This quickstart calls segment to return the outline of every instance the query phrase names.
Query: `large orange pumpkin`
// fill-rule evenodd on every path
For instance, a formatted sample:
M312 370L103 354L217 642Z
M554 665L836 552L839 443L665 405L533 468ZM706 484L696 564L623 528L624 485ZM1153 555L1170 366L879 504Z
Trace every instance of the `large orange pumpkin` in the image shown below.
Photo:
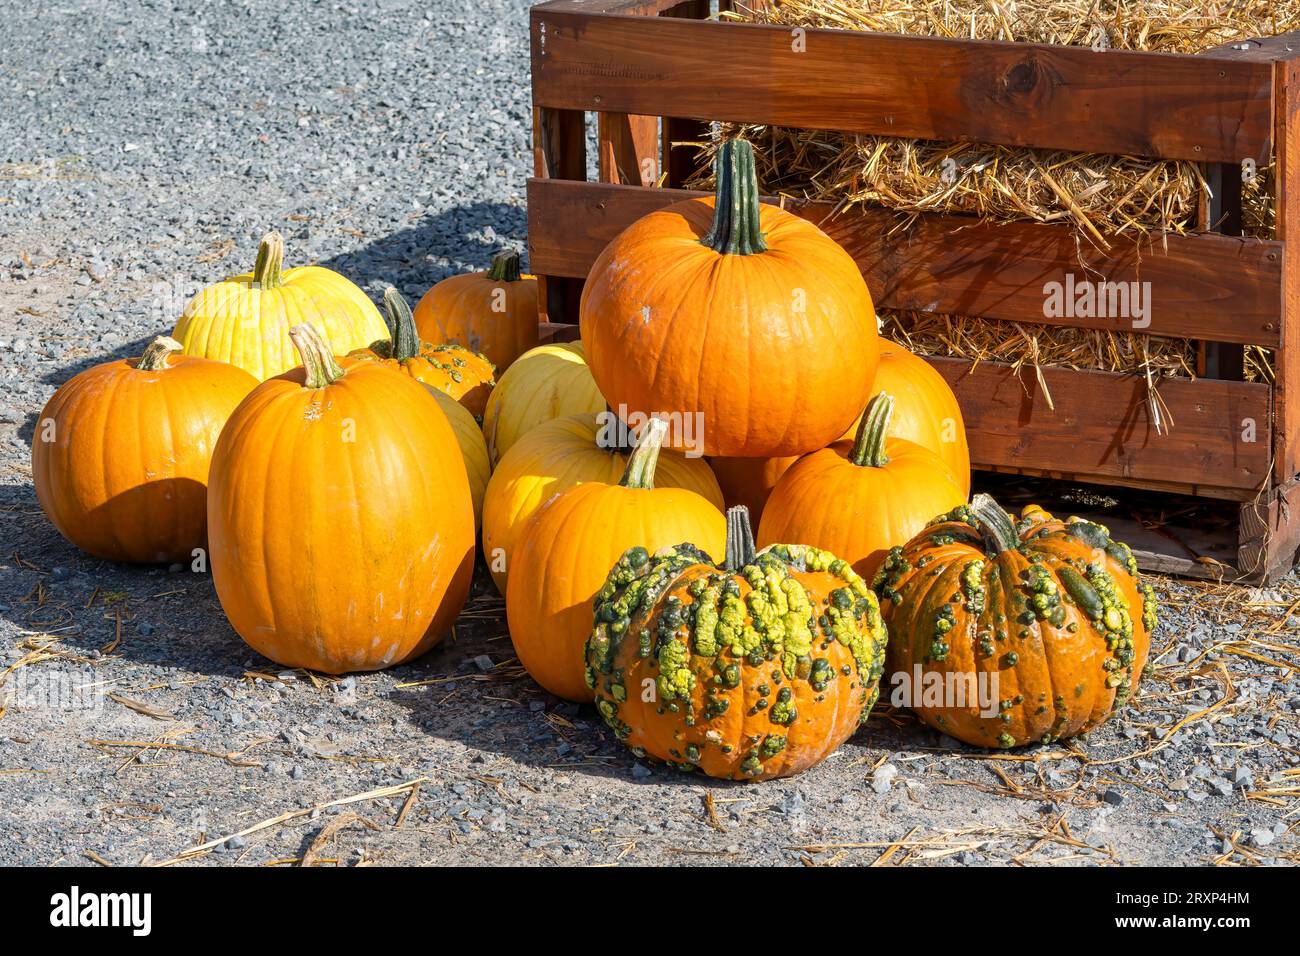
M468 595L474 555L474 522L467 476L451 426L422 384L384 363L347 359L340 366L315 328L302 324L291 332L305 365L261 384L235 411L216 446L209 487L208 510L212 570L217 594L233 627L252 648L282 665L336 673L380 669L426 652L448 631Z
M925 723L960 740L981 747L1009 747L1085 733L1103 721L1130 696L1145 667L1157 613L1155 594L1140 578L1131 549L1111 538L1105 527L1076 517L1062 523L1036 506L1025 507L1017 523L989 496L984 494L938 518L904 546L892 550L873 582L890 630L889 672L900 704L909 704Z
M59 388L45 406L37 422L32 447L32 472L37 498L49 519L64 537L83 551L110 560L146 563L191 562L205 544L207 483L213 449L229 415L258 382L246 372L226 363L175 354L182 348L174 339L159 337L148 346L141 359L109 361L81 372Z
M606 246L590 270L580 303L581 335L593 376L610 405L623 416L665 414L696 415L702 423L704 451L710 456L768 457L804 454L833 442L848 428L869 399L878 359L876 320L868 288L852 258L815 225L759 200L751 146L734 139L721 146L716 167L717 197L676 203L634 222Z
M889 549L906 543L931 520L966 501L965 482L951 474L945 461L929 449L889 434L894 398L882 392L870 402L854 442L840 442L801 458L783 474L768 500L758 532L758 545L788 542L807 544L829 551L852 563L858 574L870 581Z
M585 482L560 493L528 520L513 551L506 602L510 635L520 661L538 684L555 695L577 701L591 701L593 692L584 679L583 644L591 630L592 601L606 579L609 569L628 548L640 546L652 551L683 541L695 541L712 553L720 555L725 541L725 520L712 501L685 489L654 487L655 466L667 426L662 420L648 421L619 483Z
M633 751L718 778L755 780L794 775L820 762L856 731L877 699L887 637L875 596L847 563L824 551L800 545L775 545L756 554L744 507L729 509L725 565L720 567L690 543L652 553L648 547L632 548L618 560L596 600L594 627L585 648L587 675L603 719Z
M581 483L591 481L615 485L625 470L631 449L608 438L608 412L563 417L544 422L526 433L508 452L493 471L484 500L482 534L484 557L500 593L506 594L511 554L517 537L530 517L555 495ZM655 484L662 488L683 488L705 497L720 510L724 507L717 480L703 459L687 457L678 452L662 450L656 463Z
M789 456L772 458L748 458L714 457L708 461L716 477L728 508L741 505L746 507L751 517L751 523L760 521L766 502L782 475L798 460L800 456Z
M495 256L488 271L452 276L434 285L418 302L414 314L421 337L430 341L458 344L476 352L483 352L500 375L522 354L539 344L538 288L535 277L521 275L518 252L504 251Z
M960 405L944 377L929 363L897 343L881 339L880 360L873 389L876 393L887 392L896 398L889 435L910 441L936 453L947 463L951 473L961 481L965 496L970 493L970 453ZM861 419L841 436L841 440L853 440Z

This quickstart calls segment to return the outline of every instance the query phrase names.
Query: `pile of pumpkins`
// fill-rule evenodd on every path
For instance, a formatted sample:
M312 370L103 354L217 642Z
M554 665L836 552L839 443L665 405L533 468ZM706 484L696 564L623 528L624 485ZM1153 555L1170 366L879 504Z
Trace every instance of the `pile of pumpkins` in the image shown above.
M517 657L540 686L565 699L591 703L634 752L717 777L750 780L795 774L827 757L862 724L892 674L926 685L995 675L996 709L919 694L909 703L925 723L976 746L1007 747L1083 733L1103 721L1130 693L1145 665L1157 606L1127 547L1087 520L1058 521L1032 505L1015 519L984 494L969 501L970 463L960 408L943 378L927 363L879 336L871 296L853 259L814 225L759 200L751 147L737 138L718 151L716 197L681 202L641 218L612 241L592 267L581 301L581 342L538 345L537 288L512 252L496 256L489 271L441 281L412 310L393 288L384 295L384 314L350 281L321 267L283 268L283 240L267 235L253 271L207 287L190 302L171 336L156 339L139 359L108 362L78 374L55 393L40 417L31 452L36 493L49 519L74 545L102 558L138 562L210 561L217 596L233 627L251 647L282 665L337 673L385 668L421 655L446 634L467 600L480 535L483 561L504 598Z

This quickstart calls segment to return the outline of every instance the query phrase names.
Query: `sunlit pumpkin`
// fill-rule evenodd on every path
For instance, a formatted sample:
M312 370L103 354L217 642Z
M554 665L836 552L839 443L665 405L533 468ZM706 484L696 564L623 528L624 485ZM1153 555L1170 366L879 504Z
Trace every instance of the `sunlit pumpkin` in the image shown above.
M214 445L231 412L258 383L247 373L226 363L179 355L180 343L160 336L145 349L142 358L107 361L77 374L56 391L37 418L32 447L32 475L38 501L50 521L66 539L85 552L105 559L143 563L184 562L187 566L202 556L194 551L205 546L207 482Z
M544 344L524 354L502 376L489 398L483 421L483 428L494 467L517 441L539 424L559 417L604 411L606 404L586 364L581 343Z
M656 465L667 425L659 419L647 423L619 483L585 482L558 494L532 516L525 525L512 552L506 602L509 631L518 659L537 683L555 695L574 701L590 701L593 693L584 676L583 644L592 629L592 600L605 582L609 569L628 548L640 546L652 551L683 541L694 541L712 553L721 554L725 539L725 519L709 499L688 490L654 486Z
M1100 724L1130 696L1145 668L1157 614L1155 595L1141 578L1129 547L1112 539L1104 526L1074 517L1062 523L1036 506L1026 506L1017 522L988 495L979 494L970 503L941 516L904 546L892 550L873 582L890 630L889 676L910 690L910 705L929 726L978 747L1008 747L1056 740L1089 731Z
M470 488L452 427L425 387L408 375L381 362L345 359L341 366L315 328L304 323L291 331L305 366L263 383L236 409L216 446L209 485L208 512L212 572L217 595L234 629L255 650L279 664L336 673L380 669L424 653L448 632L468 595L476 543Z
M538 288L535 277L521 274L519 254L513 251L503 251L495 256L488 271L451 276L434 285L417 303L414 314L420 337L431 342L459 344L475 352L482 352L501 375L521 355L539 344Z
M698 415L703 422L704 452L710 456L773 457L804 454L834 442L851 424L869 399L878 359L877 323L869 291L853 259L814 224L759 200L751 146L734 138L721 145L716 165L717 197L682 201L649 214L629 226L606 246L589 271L580 303L581 335L593 376L608 402L623 415Z
M484 501L491 471L487 448L480 426L468 409L444 392L430 388L429 392L436 400L452 427L465 464L474 510L476 531L481 527Z
M688 543L655 552L649 547L633 547L618 560L596 600L594 627L585 648L587 676L603 719L633 751L720 779L758 780L797 774L826 758L864 722L877 699L887 637L875 596L847 563L824 551L800 545L775 545L756 553L744 507L729 509L725 565Z
M734 458L721 456L710 458L709 462L721 488L727 508L742 505L748 509L751 522L759 522L766 503L777 481L800 456L769 458Z
M233 276L203 289L188 303L173 332L186 354L220 360L241 367L261 381L282 373L299 364L288 332L292 325L311 323L343 353L387 337L386 327L376 307L361 289L339 274L323 267L309 266L283 269L285 246L282 237L274 231L262 239L253 272Z

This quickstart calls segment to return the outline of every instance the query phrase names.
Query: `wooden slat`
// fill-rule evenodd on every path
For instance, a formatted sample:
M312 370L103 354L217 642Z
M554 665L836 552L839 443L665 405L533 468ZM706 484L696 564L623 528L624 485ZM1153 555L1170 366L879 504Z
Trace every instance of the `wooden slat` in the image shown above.
M1276 484L1282 485L1300 472L1300 324L1300 60L1290 59L1276 63L1277 147L1274 207L1276 214L1275 237L1283 242L1283 347L1276 357L1275 424Z
M1258 501L1245 504L1241 507L1240 543L1236 564L1243 574L1249 575L1265 583L1271 583L1290 571L1300 550L1300 481L1293 479L1273 490Z
M1167 254L1157 244L1139 249L1128 239L1116 239L1112 256L1080 247L1070 227L1032 223L984 224L970 217L922 215L907 232L898 231L899 217L887 211L863 208L831 218L832 205L823 203L787 203L786 208L817 223L850 252L863 270L878 307L917 310L1080 327L1135 331L1131 317L1049 317L1044 314L1044 285L1074 276L1076 281L1149 282L1150 325L1138 330L1151 334L1274 346L1280 342L1281 247L1276 243L1211 235L1169 238ZM533 180L528 185L530 262L536 272L584 278L603 246L631 222L676 200L704 194L686 191Z
M622 114L598 113L599 176L600 182L652 186L658 181L661 162L659 144L659 118Z
M773 25L577 12L573 5L544 5L531 10L533 102L541 106L793 126L902 137L966 141L1211 162L1267 161L1271 132L1271 72L1269 64L1245 60L1038 45L809 29L796 37L789 28Z
M1055 402L1055 410L1049 409L1030 367L1017 372L1004 365L932 357L929 361L946 378L962 406L974 468L1022 468L1090 481L1109 475L1152 481L1184 482L1191 476L1208 485L1245 489L1261 487L1269 475L1270 451L1267 435L1269 387L1261 384L1202 380L1169 380L1159 387L1174 423L1168 435L1157 435L1146 409L1146 383L1139 377L1105 372L1044 368L1042 374ZM1261 426L1258 442L1240 442L1241 421L1253 417Z
M533 136L535 176L558 180L586 180L586 136L585 115L582 111L558 110L535 106ZM530 257L529 269L538 274L539 294L539 316L542 321L576 322L581 283L561 273L549 273L544 269L539 269Z
M1244 40L1218 46L1205 51L1199 55L1223 59L1263 62L1285 59L1300 55L1300 30L1269 37Z

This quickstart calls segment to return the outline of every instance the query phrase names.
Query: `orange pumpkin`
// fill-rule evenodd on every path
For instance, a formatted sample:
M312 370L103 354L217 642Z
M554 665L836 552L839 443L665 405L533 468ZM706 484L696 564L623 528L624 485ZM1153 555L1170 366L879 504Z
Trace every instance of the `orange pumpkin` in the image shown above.
M234 629L253 649L282 665L338 673L379 669L411 659L429 649L449 630L468 594L474 558L474 522L468 481L452 427L424 387L406 374L381 362L347 359L340 366L315 328L300 324L290 333L305 365L261 384L232 415L214 452L208 499L211 564L217 595Z
M815 225L759 200L751 146L732 139L721 147L716 168L717 192L715 199L690 199L654 212L630 225L604 248L589 272L580 303L581 336L594 379L610 405L622 416L668 414L700 416L705 455L736 457L772 457L804 454L833 442L849 427L870 396L878 359L877 323L869 292L853 259Z
M771 458L743 458L715 457L708 460L721 488L727 508L742 505L747 508L753 522L760 520L766 503L774 487L783 474L798 460L799 456Z
M422 338L431 341L457 344L485 355L500 375L521 355L539 344L538 286L534 277L521 274L518 252L504 251L495 255L488 271L452 276L434 285L418 302L415 311L415 320Z
M139 563L190 562L205 544L207 486L213 447L230 414L258 382L251 374L224 362L180 355L180 342L160 336L147 347L141 359L109 361L81 372L59 388L45 406L37 422L32 447L32 473L38 501L51 522L73 545L97 557Z
M896 398L889 434L894 437L906 439L938 454L947 464L951 473L960 480L965 496L970 492L970 453L960 405L944 377L928 362L894 342L882 338L879 362L873 392L887 392ZM841 440L853 440L861 419L841 436Z
M695 541L715 555L721 553L726 537L723 514L708 499L685 489L654 487L655 464L668 426L661 420L649 421L619 483L585 482L560 493L528 520L513 551L506 602L509 631L518 657L533 679L549 692L574 701L591 701L593 692L584 679L583 644L592 629L592 602L611 568L628 548L639 546L651 551L683 541Z
M499 591L506 594L511 554L517 538L530 517L557 494L586 481L616 484L625 470L631 449L607 435L608 412L563 417L542 423L525 434L502 459L493 472L484 498L482 543L485 559ZM659 487L687 489L705 497L721 511L724 499L709 466L702 458L689 458L680 453L664 449L656 462L655 481Z
M978 747L1008 747L1055 740L1092 730L1123 704L1139 681L1146 662L1158 611L1154 593L1140 578L1130 548L1112 539L1103 526L1073 517L1063 523L1032 504L1014 521L989 495L982 495L938 518L905 545L892 550L873 582L890 631L889 671L897 693L905 685L912 693L900 696L929 726Z
M349 352L350 358L390 362L418 381L457 400L475 416L481 418L490 394L496 383L492 366L484 356L456 345L432 345L420 340L409 305L395 288L385 290L384 303L391 340L373 342L369 347Z
M783 475L768 500L758 534L759 545L787 542L807 544L829 551L851 562L859 574L870 581L889 549L907 542L932 519L967 501L962 482L948 471L948 465L931 450L906 440L889 436L894 399L883 393L875 397L867 408L854 443L840 442L800 459Z
M756 780L794 775L820 762L856 731L877 699L887 637L874 594L845 562L826 552L800 545L775 545L756 554L745 508L736 506L727 513L726 563L721 567L689 543L651 554L647 547L632 548L620 558L597 597L593 630L585 648L587 675L603 719L633 751L718 778Z

